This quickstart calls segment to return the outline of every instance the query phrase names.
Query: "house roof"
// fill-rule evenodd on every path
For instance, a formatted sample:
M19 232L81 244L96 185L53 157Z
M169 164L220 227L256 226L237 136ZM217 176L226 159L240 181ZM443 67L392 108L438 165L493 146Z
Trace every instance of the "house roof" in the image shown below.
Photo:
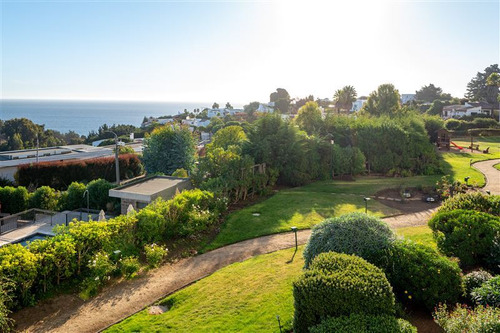
M189 178L183 178L167 176L154 176L152 177L144 178L109 190L109 196L111 197L133 199L141 201L151 201L157 197L163 192L176 187L180 184L186 182L190 182Z
M443 111L460 111L464 112L471 108L472 108L472 106L458 105L448 105L450 106L445 106L443 107Z
M466 103L474 107L479 107L487 109L493 109L493 105L490 104L486 102L480 101L482 102L470 102Z

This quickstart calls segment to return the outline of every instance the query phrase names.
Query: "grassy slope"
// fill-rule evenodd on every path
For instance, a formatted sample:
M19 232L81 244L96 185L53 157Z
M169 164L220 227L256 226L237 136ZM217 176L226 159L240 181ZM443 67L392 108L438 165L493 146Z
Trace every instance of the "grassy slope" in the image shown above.
M495 165L493 166L498 170L500 170L500 163Z
M437 244L433 238L432 231L427 225L422 226L417 226L411 227L399 228L395 230L396 234L419 243L427 245L437 249Z
M433 176L431 177L391 178L369 177L361 177L355 181L322 181L301 187L283 190L263 202L254 205L240 210L229 215L216 239L203 250L209 250L243 240L290 230L290 227L295 226L301 229L309 228L328 217L338 216L349 212L358 211L364 212L365 206L363 196L372 195L382 189L390 187L394 188L421 185L433 185L439 177ZM400 213L400 211L385 206L375 200L371 200L368 204L369 213L379 216L385 216ZM255 217L251 213L260 213L260 217Z
M170 310L160 315L149 315L147 309L110 328L105 332L279 332L276 315L280 315L282 324L290 330L293 312L292 282L301 272L303 264L302 253L304 247L300 247L293 261L289 262L293 255L294 249L284 250L265 255L258 256L240 263L236 263L224 268L186 288L165 298L161 303L169 305Z

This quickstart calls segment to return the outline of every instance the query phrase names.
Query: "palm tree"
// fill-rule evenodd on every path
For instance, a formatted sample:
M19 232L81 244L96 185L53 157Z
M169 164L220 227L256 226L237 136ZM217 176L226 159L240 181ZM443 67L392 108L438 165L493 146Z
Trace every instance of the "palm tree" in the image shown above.
M341 110L349 111L352 107L352 105L356 100L357 94L355 89L353 86L347 85L349 86L345 86L341 89L339 89L335 91L333 99L335 103L338 112L340 113Z

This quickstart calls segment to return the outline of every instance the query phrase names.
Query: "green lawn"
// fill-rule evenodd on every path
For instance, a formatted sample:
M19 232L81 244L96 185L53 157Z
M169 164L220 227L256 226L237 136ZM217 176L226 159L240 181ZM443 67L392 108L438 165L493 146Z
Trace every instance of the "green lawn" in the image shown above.
M470 161L474 162L492 159L500 158L500 137L486 137L482 138L475 138L473 143L479 144L481 151L490 146L489 154L477 153L471 153L469 149L464 149L464 153L443 153L442 155L445 162L445 172L453 176L455 179L463 182L465 177L469 176L470 178L469 182L472 184L474 183L479 186L484 186L485 182L484 176L480 172L475 169L470 167ZM457 144L465 148L470 145L470 139L457 139L452 140Z
M399 228L395 230L396 234L419 243L427 245L437 249L437 245L432 235L432 230L426 225L422 226L408 227L403 228Z
M139 313L110 328L105 332L279 332L276 315L280 315L282 324L288 331L292 327L293 309L292 281L301 274L303 263L302 255L303 247L300 247L292 263L289 262L295 252L293 248L255 257L240 263L236 263L226 267L186 288L167 297L159 303L169 305L170 310L160 315L150 315L146 310Z
M361 177L354 181L321 181L301 187L283 190L263 202L244 208L229 215L216 239L205 247L204 250L210 250L243 240L265 235L288 231L293 226L303 229L310 228L326 218L336 216L355 211L364 212L366 207L362 197L374 194L381 189L392 187L396 188L423 185L433 185L440 176L431 176L427 177L392 178L372 177ZM402 212L388 207L375 200L369 200L368 205L369 213L379 216L387 216ZM252 213L259 213L261 216L253 216Z
M500 170L500 163L495 165L493 166L498 170Z

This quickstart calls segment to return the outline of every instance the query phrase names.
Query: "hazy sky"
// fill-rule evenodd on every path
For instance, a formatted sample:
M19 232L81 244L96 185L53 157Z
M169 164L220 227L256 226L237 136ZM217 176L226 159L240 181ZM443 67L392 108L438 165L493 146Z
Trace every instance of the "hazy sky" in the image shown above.
M413 93L423 85L434 83L453 95L463 97L467 83L475 74L491 64L499 62L499 1L313 1L223 1L170 2L164 1L1 1L1 58L2 98L92 99L117 100L197 101L242 104L255 100L268 101L269 95L276 87L286 88L292 97L310 95L331 98L335 90L347 84L354 85L360 95L366 95L382 83L394 83L401 93Z

